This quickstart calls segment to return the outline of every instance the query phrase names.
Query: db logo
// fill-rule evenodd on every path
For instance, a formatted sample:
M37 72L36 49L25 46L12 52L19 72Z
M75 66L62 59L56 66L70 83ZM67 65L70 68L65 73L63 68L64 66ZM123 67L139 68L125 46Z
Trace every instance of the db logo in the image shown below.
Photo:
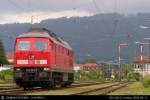
M34 59L34 55L33 54L29 54L29 59L32 60Z

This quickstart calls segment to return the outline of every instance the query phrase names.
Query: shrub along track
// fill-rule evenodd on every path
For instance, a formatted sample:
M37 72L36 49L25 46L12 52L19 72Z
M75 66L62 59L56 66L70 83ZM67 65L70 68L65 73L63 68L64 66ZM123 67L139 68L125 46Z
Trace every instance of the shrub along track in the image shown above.
M8 86L4 86L2 87L1 85L0 90L0 95L20 95L29 93L38 92L47 91L50 89L43 89L38 87L33 89L34 90L30 90L26 91L24 89L14 85L14 86L11 87L11 86L6 87ZM112 83L109 81L105 81L107 82L84 82L78 83L80 82L74 83L70 86L68 87L57 87L51 90L60 90L68 88L82 87L96 85L101 84Z

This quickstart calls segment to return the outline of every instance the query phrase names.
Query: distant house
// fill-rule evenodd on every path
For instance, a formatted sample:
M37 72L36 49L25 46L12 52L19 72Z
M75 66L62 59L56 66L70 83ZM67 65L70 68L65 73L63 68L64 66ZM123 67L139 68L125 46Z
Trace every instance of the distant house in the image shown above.
M144 77L144 76L149 74L150 76L150 57L144 55L140 56L142 55L138 56L136 56L133 60L134 71L138 73L142 76Z
M75 72L80 71L91 71L95 70L99 68L99 65L95 63L88 63L86 64L74 64L74 71L77 71Z
M82 70L85 71L90 71L97 70L99 67L99 65L95 63L86 63L88 64L83 64L82 66Z
M7 52L7 56L6 54L7 58L7 59L9 63L13 63L14 60L13 59L14 56L12 52Z

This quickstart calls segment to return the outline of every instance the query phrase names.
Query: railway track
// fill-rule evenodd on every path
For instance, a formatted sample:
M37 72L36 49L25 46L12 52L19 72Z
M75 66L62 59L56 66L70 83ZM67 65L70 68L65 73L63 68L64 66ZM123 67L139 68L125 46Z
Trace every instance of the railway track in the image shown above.
M14 87L9 86L11 87L7 87L3 86L5 87L0 87L0 95L19 95L31 93L36 92L44 91L48 91L48 89L36 88L35 88L32 90L25 91L23 88L18 87L14 86ZM71 88L80 87L88 86L102 84L109 83L111 82L106 81L108 82L87 82L75 83L68 87L64 87L60 88L62 87L57 87L52 90L59 90L67 88Z
M120 83L116 83L109 85L108 85L98 88L86 91L84 91L77 93L71 94L74 95L105 95L116 90L124 87L128 85L130 83L128 82L118 82Z
M111 85L107 85L100 88L95 89L81 92L70 94L73 95L93 95L91 94L95 95L99 95L103 94L104 95L113 91L127 85L129 83L125 82L114 82L114 85L113 83L109 81L110 82L106 81L108 82L89 82L75 83L68 87L62 87L64 88L58 87L57 87L51 90L58 90L58 91L60 90L72 88L81 87L86 87L96 85L100 85L112 83ZM33 90L24 91L24 89L19 87L10 87L6 88L6 87L4 88L0 87L0 95L23 95L35 92L39 92L48 91L48 89L43 89L38 87L33 89ZM122 84L125 83L127 84Z
M72 84L71 87L80 87L93 85L101 84L110 83L110 81L106 81L102 82L91 82L79 83L75 84L77 83Z

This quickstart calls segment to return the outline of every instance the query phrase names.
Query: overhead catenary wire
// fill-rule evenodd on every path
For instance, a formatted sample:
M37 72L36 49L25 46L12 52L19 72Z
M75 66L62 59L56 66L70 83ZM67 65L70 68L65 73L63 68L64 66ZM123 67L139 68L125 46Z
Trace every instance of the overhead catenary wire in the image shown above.
M27 11L27 10L12 0L7 0L8 2L16 8L18 8L16 9L26 14L27 15L28 15L30 14L26 13ZM8 35L0 34L0 36L4 38L15 39L16 37L12 35ZM6 18L11 18L6 16L5 18L8 17ZM23 16L18 16L21 17ZM24 16L26 17L28 16Z
M115 34L116 33L119 21L119 19L117 17L117 8L118 4L117 6L117 0L114 0L114 12L113 13L114 15L113 22L114 20L113 24L113 28L112 33Z
M101 12L100 8L97 4L96 0L92 0L93 3L96 9L98 14Z
M8 2L17 8L19 8L16 10L19 10L25 13L25 14L30 16L30 22L31 24L35 23L33 22L34 20L32 19L36 18L37 19L35 16L37 15L32 15L32 12L31 15L28 15L31 13L27 13L28 11L28 10L24 8L12 0L7 0ZM30 3L32 2L28 2L28 8L31 8ZM26 15L26 17L27 17L27 16Z
M13 1L11 0L7 0L8 2L17 8L19 8L19 10L27 12L26 11L24 8Z
M118 4L117 6L117 0L114 0L114 8L113 15L114 13L113 22L113 27L111 36L115 34L116 33L119 21L119 19L115 16L117 15L117 11L118 7L117 8ZM95 8L96 8L98 14L102 13L101 12L101 10L96 1L97 0L92 0L92 4L93 3Z

